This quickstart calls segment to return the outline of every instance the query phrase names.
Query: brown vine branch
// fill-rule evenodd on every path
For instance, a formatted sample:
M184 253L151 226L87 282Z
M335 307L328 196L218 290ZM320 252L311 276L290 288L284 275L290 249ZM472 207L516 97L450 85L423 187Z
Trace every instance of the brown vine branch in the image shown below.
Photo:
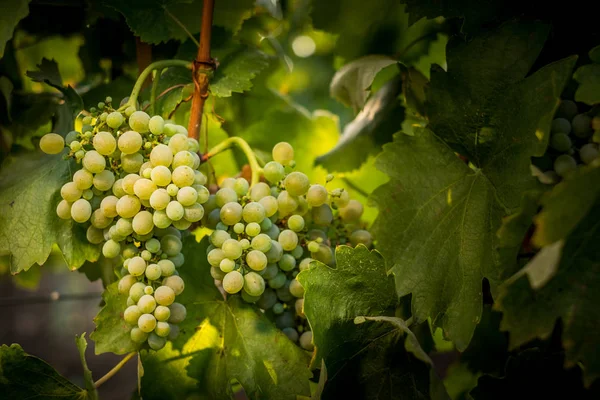
M209 75L215 68L215 64L210 55L210 48L211 34L214 6L214 0L203 0L203 10L200 37L200 41L196 58L193 64L192 74L195 87L192 100L190 120L188 126L188 136L192 138L199 139L200 127L201 126L204 104L208 96L209 82Z
M138 74L141 74L152 62L152 48L149 44L142 42L140 38L136 36L136 59L138 67ZM143 87L145 87L151 83L151 75L145 81Z

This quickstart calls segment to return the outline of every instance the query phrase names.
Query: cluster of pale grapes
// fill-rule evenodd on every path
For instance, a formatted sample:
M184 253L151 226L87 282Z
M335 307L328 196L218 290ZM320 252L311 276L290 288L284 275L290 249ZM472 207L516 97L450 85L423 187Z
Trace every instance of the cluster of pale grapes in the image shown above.
M583 105L578 106L573 100L563 99L552 121L549 148L544 156L533 159L533 164L543 172L536 175L543 184L555 184L575 170L580 166L599 163L600 125L600 117L591 115L590 111L580 112Z
M304 173L295 171L294 150L290 144L281 141L272 150L273 161L267 163L262 170L266 182L259 182L251 187L244 178L226 178L216 193L210 195L204 206L206 210L204 224L214 230L210 236L210 244L207 250L207 259L211 266L211 274L229 294L240 294L245 301L256 304L275 320L275 324L292 340L308 351L313 349L312 336L303 312L304 290L296 277L299 272L308 268L311 262L316 260L331 266L335 264L334 249L337 244L363 244L371 247L372 239L370 233L359 226L364 206L359 202L349 198L348 192L342 189L327 190L326 185L334 178L329 176L325 185L309 183L309 179Z
M41 138L40 149L49 154L60 154L66 145L69 150L67 158L74 158L80 167L60 190L62 198L56 209L58 217L87 225L87 240L93 244L101 245L103 257L123 259L122 268L115 272L119 278L118 292L129 296L123 318L131 327L131 339L142 346L145 342L154 351L164 347L166 340L175 338L179 331L178 324L186 317L186 308L174 300L184 289L184 283L176 270L184 264L180 231L201 220L205 214L202 204L210 200L205 177L198 169L201 161L197 153L200 144L194 139L188 138L184 127L166 122L159 116L151 116L130 106L122 112L111 107L111 97L82 118L82 130L69 132L64 140L59 134L50 133Z

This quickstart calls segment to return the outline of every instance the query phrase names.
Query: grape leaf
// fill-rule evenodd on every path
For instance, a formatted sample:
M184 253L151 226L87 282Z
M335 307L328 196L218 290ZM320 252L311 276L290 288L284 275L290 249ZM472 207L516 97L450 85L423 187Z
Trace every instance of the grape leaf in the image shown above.
M495 377L487 375L481 376L478 380L478 385L469 393L474 400L501 400L517 396L524 399L529 398L557 398L592 399L597 398L598 394L587 391L581 386L581 370L577 368L567 371L563 370L564 353L545 351L537 349L528 349L509 359L503 377Z
M510 332L510 348L513 349L537 337L545 338L550 336L558 318L562 320L563 328L562 339L566 354L565 364L568 368L579 362L585 364L584 379L587 386L600 376L600 360L595 356L600 350L599 334L600 330L600 313L597 306L600 289L600 254L597 249L597 244L600 237L600 202L596 201L592 208L569 235L550 246L544 247L530 263L506 282L500 289L500 294L495 307L504 313L500 329ZM555 209L559 214L563 210Z
M76 116L83 108L83 100L75 90L70 85L64 87L60 73L58 69L58 64L53 60L49 60L43 57L41 64L37 65L39 71L27 71L26 75L36 82L45 83L58 90L64 95L66 101L72 112L73 116Z
M359 398L364 399L417 398L429 395L433 398L444 398L443 394L433 393L437 379L430 368L431 360L421 348L416 338L401 319L387 317L393 316L399 301L396 295L392 277L386 275L385 262L380 254L361 245L354 248L339 246L336 250L336 270L317 262L308 270L301 272L297 277L305 289L304 311L313 330L313 341L316 348L312 363L316 368L323 360L327 368L327 381L323 390L322 398ZM402 396L395 390L402 390Z
M536 185L530 171L530 157L544 151L553 114L558 104L560 94L569 77L574 61L572 57L552 64L523 79L534 58L528 53L539 51L544 33L538 25L527 24L522 26L510 24L486 36L448 51L448 72L434 70L428 95L431 129L416 129L415 137L396 135L394 143L384 145L384 152L378 157L378 167L390 176L391 181L374 192L372 197L381 211L372 229L379 242L379 248L390 262L390 269L395 275L398 295L413 294L413 316L419 322L431 317L434 325L442 327L446 336L462 351L466 348L481 315L481 286L484 276L490 280L493 289L504 276L503 266L496 253L498 239L495 234L504 216L512 214L518 209L522 194ZM460 148L471 160L472 169L457 157L448 142Z
M597 46L590 50L588 54L591 60L595 63L600 63L600 46Z
M543 209L534 219L536 227L532 240L539 247L549 245L566 236L574 229L587 214L600 196L600 167L592 167L584 166L555 186L546 196L542 197L541 205Z
M0 206L3 211L0 215L0 254L11 254L11 270L13 274L29 269L34 263L43 264L50 254L53 244L57 243L63 254L69 268L76 269L86 261L94 261L98 259L100 251L99 246L90 244L86 238L85 229L71 220L62 220L56 214L56 206L60 200L60 188L70 177L75 164L62 159L61 155L43 155L40 151L13 153L4 163L0 171ZM58 123L54 131L65 135L70 129L72 122L68 106L64 104L59 107Z
M579 84L575 94L575 99L576 101L585 103L589 105L594 105L600 103L600 79L600 63L590 64L579 67L574 73L573 77Z
M6 44L13 36L13 32L20 20L26 17L29 13L29 8L28 6L31 0L9 0L3 2L2 9L2 13L0 13L0 58L3 58Z
M92 375L92 373L88 368L85 356L85 352L87 348L87 341L85 338L85 332L80 335L76 335L76 344L79 352L82 365L83 369L83 375L87 392L87 397L91 400L98 400L98 396L97 392Z
M271 57L259 50L241 47L239 47L235 50L230 52L225 56L220 59L220 65L210 83L210 90L213 95L217 97L228 97L232 95L232 92L242 93L251 89L252 85L251 81L264 69L268 67Z
M370 98L354 120L345 126L339 141L333 149L316 159L314 163L323 165L328 171L348 171L358 168L371 155L379 153L382 145L392 140L392 135L400 130L404 110L398 98L401 90L401 81L398 77L389 81Z
M34 356L26 354L19 344L12 344L11 346L5 345L0 346L0 393L7 399L51 398L58 397L67 400L95 399L84 390L70 382L44 361Z
M128 1L110 0L103 0L104 4L115 9L125 17L127 23L136 36L146 43L156 44L173 39L183 41L188 37L186 30L193 36L200 31L203 4L203 0L132 0ZM235 33L239 30L244 20L248 19L252 14L254 6L254 0L221 0L215 2L213 25L221 26Z
M370 87L377 73L383 69L398 62L391 57L379 55L370 55L353 61L345 65L337 71L332 80L330 86L330 90L331 96L337 99L344 104L353 108L356 113L363 108L370 93Z
M122 316L127 306L127 301L128 295L118 293L118 282L114 282L107 287L102 296L105 304L93 320L96 326L90 337L95 343L95 353L100 354L110 352L120 355L138 350L138 345L131 340L130 333L132 327L126 323Z

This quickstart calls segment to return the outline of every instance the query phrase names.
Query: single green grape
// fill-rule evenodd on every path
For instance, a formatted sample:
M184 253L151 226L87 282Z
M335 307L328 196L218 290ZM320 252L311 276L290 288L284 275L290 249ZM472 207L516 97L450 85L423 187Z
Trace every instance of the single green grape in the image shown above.
M40 141L40 147L43 152L47 154L58 154L63 151L65 146L65 142L62 136L55 133L48 133L43 136Z
M273 160L279 163L284 166L289 165L294 158L294 152L293 148L289 143L285 142L279 142L273 147L272 152Z
M234 294L240 291L244 285L244 278L240 272L236 271L232 271L227 273L223 279L222 284L223 284L223 288L227 293Z

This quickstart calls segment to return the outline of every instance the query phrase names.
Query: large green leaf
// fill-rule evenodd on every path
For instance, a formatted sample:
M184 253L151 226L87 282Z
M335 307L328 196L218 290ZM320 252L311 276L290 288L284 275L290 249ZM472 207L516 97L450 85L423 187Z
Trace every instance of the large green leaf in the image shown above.
M589 51L589 55L593 63L579 67L575 72L573 77L580 84L575 94L575 100L581 102L591 105L600 103L600 45Z
M305 290L304 310L312 329L316 352L313 358L313 366L320 366L323 359L327 369L327 380L321 398L397 399L402 398L422 398L429 395L433 398L444 398L443 392L437 394L437 379L430 369L432 365L428 356L421 348L415 336L401 319L392 317L399 303L395 291L392 277L386 275L385 262L380 254L361 245L354 249L340 245L336 250L336 270L319 263L297 275Z
M95 399L92 394L70 382L44 361L34 356L26 354L19 344L12 344L11 346L5 345L0 346L0 392L3 398L10 399L28 399L37 398L44 399L59 398L67 400L76 400Z
M211 81L210 86L211 94L217 97L227 97L231 96L233 92L242 93L252 88L252 80L263 70L269 65L270 57L266 54L258 50L241 47L223 56L220 60L220 66L216 71Z
M514 349L537 337L546 338L550 336L557 320L561 319L563 328L562 339L566 354L565 364L568 368L582 361L585 367L584 378L587 385L600 376L600 359L596 356L600 351L600 314L597 305L600 300L600 255L597 244L600 238L600 202L596 201L592 208L569 235L550 246L544 247L531 262L502 286L496 308L503 312L501 329L510 332L510 347ZM594 185L600 184L597 180Z
M201 25L203 0L132 0L128 1L110 0L102 0L104 4L113 8L123 14L131 30L145 42L155 44L168 41L172 39L183 41L188 37L186 30L193 35L197 34L200 30ZM215 4L213 23L234 32L238 31L244 20L251 16L254 8L254 0L218 0Z
M431 129L417 130L415 136L397 135L394 142L385 146L378 160L378 167L390 176L391 181L374 192L373 197L382 214L374 223L373 230L396 278L396 290L401 297L412 292L414 318L420 322L432 316L434 326L443 327L446 337L454 341L459 351L466 348L481 315L481 284L484 277L490 280L493 289L506 273L496 251L498 240L496 234L503 217L517 211L523 193L536 186L530 171L530 157L544 151L553 113L558 105L559 96L568 79L575 59L571 58L549 65L523 80L535 57L519 51L537 52L544 35L539 25L508 25L486 36L448 51L448 72L434 71L428 95ZM457 157L448 142L460 149L472 163L470 167Z
M376 75L383 69L398 62L391 57L379 55L370 55L355 60L345 65L337 71L332 80L330 86L331 95L347 106L352 107L356 113L363 108L370 93L370 88Z
M48 156L38 151L12 154L4 163L0 172L0 207L3 211L0 215L0 254L11 254L11 270L13 274L29 269L34 263L43 264L49 255L53 244L57 243L64 256L68 266L72 269L78 268L86 261L97 261L100 251L99 247L88 242L83 227L70 220L62 220L56 214L56 206L60 200L60 187L70 179L74 164L62 159L61 155ZM59 107L58 123L54 131L65 135L71 128L70 109L65 104Z
M89 337L95 342L95 353L100 354L110 352L117 354L123 354L138 350L139 346L131 340L130 333L132 327L126 323L122 316L127 306L127 295L118 293L118 282L112 282L105 290L102 296L105 304L98 314L94 319L96 328Z
M20 20L26 17L29 13L29 8L28 6L31 0L7 0L9 1L4 1L0 9L0 59L4 56L5 47L7 42L13 37L13 32Z
M393 134L400 130L404 114L404 110L398 97L401 90L401 81L398 77L389 81L370 98L354 120L345 126L339 141L333 149L316 159L316 163L323 165L328 171L350 171L357 168L366 161L369 156L379 153L382 145L392 140Z

